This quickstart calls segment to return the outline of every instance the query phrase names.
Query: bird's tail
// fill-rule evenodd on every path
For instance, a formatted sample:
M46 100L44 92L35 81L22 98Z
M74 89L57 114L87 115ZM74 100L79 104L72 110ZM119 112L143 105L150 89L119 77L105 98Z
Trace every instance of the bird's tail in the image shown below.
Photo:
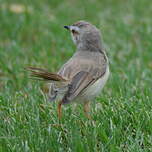
M38 80L49 81L58 81L63 82L67 81L67 80L63 78L63 77L57 74L49 72L46 70L39 68L31 67L27 67L26 70L30 71L30 73L32 77L33 78Z

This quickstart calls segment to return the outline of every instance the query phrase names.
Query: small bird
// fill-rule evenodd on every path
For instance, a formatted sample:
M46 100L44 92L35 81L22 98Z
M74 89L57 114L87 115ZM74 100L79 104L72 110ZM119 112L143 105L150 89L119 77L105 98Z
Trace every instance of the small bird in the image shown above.
M31 71L31 75L40 80L47 80L50 84L48 96L50 101L59 100L58 109L58 114L59 120L61 117L61 107L62 105L74 102L77 103L82 103L84 106L84 111L87 117L90 118L89 111L89 104L95 97L99 95L101 91L108 79L109 75L109 63L102 43L100 31L96 27L90 23L85 21L79 21L69 26L64 26L64 28L70 31L73 41L76 46L76 50L72 57L63 65L57 73L52 73L40 68L29 67L27 69Z

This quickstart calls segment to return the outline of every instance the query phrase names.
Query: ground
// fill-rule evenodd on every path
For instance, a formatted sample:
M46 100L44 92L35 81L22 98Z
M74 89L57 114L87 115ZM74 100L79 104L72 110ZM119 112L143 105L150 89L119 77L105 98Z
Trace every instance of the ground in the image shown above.
M152 152L152 35L152 21L151 17L152 7L152 2L149 0L128 0L124 1L120 0L90 0L86 1L78 0L65 0L61 1L57 0L34 0L30 1L24 0L0 0L0 152L59 152L67 151L82 152L88 151L115 152ZM63 117L60 123L57 117L57 101L53 103L48 102L45 94L46 90L45 83L34 81L30 79L25 67L30 66L45 68L50 71L55 72L68 60L75 50L75 46L72 42L70 35L62 26L71 24L79 20L85 20L94 24L101 30L105 48L109 57L111 74L108 83L99 97L93 102L91 110L92 120L88 120L83 113L83 108L80 106L74 109L73 105L68 105L63 108Z

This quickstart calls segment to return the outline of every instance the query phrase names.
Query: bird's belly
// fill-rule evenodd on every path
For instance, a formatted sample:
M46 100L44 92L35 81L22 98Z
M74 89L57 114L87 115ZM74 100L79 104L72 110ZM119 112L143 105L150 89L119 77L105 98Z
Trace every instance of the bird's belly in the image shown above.
M86 100L90 100L94 98L100 94L101 92L101 91L106 83L108 79L110 73L109 70L109 66L106 71L106 72L103 77L99 79L91 86L82 94L82 98L84 98Z

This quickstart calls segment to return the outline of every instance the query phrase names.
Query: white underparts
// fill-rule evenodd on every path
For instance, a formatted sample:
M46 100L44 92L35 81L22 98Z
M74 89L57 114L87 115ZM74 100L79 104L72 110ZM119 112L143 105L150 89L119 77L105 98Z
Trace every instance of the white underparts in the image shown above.
M105 85L109 77L110 72L109 71L109 67L107 67L106 73L99 79L91 86L85 91L83 95L86 100L90 100L94 98L100 94L101 92L101 91Z

